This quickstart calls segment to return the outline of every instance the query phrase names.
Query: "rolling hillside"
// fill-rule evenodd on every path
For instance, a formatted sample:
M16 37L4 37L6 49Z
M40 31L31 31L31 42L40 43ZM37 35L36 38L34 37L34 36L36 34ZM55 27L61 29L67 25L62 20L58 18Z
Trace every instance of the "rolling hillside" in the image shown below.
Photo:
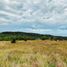
M39 34L35 33L31 33L21 32L1 32L0 35L0 41L4 40L7 41L14 39L19 40L25 40L23 39L32 40L48 40L46 39L55 40L67 40L67 37L58 36L48 35Z

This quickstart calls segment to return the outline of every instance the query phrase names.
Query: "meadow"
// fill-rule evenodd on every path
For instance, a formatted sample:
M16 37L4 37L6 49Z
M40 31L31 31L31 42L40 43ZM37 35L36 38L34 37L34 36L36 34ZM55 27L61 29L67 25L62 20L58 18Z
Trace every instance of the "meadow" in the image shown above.
M27 41L17 41L16 43L12 43L9 41L0 41L0 67L67 67L67 41L57 41L43 40L29 40Z

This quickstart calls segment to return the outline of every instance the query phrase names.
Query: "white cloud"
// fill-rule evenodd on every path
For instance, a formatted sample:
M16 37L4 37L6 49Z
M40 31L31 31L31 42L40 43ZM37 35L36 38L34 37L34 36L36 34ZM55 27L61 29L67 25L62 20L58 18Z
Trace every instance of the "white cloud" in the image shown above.
M43 30L45 29L45 26L47 26L49 30L50 27L52 31L52 28L56 29L56 27L60 28L59 25L62 27L63 24L66 24L67 26L67 0L0 0L0 24L2 24L6 23L4 24L9 23L17 23L15 24L20 23L28 23L31 25L29 26L33 26L33 28L37 28L37 26L35 26L35 24L38 25L41 27L44 26L43 27L44 29L40 29L38 30L39 29L33 30L34 32L37 31L45 32ZM33 23L33 25L30 24L31 23ZM43 25L41 26L40 25Z
M11 18L11 16L15 16L14 20L16 17L17 19L19 15L19 20L18 18L19 24L21 19L23 23L24 20L24 18L26 22L29 21L31 22L31 19L35 20L33 21L37 21L37 20L41 22L44 22L49 23L47 22L52 23L50 22L55 23L60 23L65 22L63 23L67 22L67 18L66 20L67 14L67 1L65 0L57 0L59 1L55 0L0 0L0 2L2 5L0 6L6 6L2 8L5 10L0 9L0 12L4 14L9 15Z

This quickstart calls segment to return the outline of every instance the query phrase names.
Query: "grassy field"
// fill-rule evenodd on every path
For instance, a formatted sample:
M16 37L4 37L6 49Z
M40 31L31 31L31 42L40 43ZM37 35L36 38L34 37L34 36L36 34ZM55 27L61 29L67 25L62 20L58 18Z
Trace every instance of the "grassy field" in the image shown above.
M36 40L30 41L31 40L24 42L26 41L17 41L17 43L13 44L12 44L8 41L0 41L0 67L67 67L67 41L56 41L42 40L44 41L40 40Z

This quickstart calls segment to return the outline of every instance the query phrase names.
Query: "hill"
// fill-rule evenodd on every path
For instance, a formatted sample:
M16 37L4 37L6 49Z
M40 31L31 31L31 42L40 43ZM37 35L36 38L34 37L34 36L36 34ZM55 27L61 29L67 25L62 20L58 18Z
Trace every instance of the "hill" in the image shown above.
M24 39L29 40L38 40L36 39L40 40L38 39L43 40L49 39L52 40L67 40L67 37L58 36L48 35L41 34L33 33L20 32L1 32L0 35L0 41L5 41L3 40L8 41L13 39L20 40L26 40Z

